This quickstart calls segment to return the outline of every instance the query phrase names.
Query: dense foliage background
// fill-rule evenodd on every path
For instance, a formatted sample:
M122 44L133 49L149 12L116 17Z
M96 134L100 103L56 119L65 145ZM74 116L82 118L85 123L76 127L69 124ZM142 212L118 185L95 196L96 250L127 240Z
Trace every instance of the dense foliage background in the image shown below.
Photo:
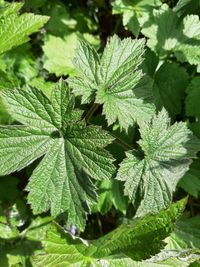
M69 1L55 0L26 0L22 6L15 4L22 2L0 0L0 90L6 94L8 99L12 99L12 89L23 90L30 90L30 99L38 94L31 91L37 89L50 98L55 87L68 92L66 98L74 101L64 81L69 82L76 96L75 108L82 110L84 119L88 125L94 124L109 132L115 140L102 141L110 138L99 130L90 134L96 134L102 138L101 143L115 160L114 164L117 169L121 165L117 178L95 182L98 195L97 204L92 203L86 223L74 224L63 214L52 216L51 212L33 212L36 206L36 198L32 208L28 203L33 203L32 197L28 197L27 186L30 176L41 161L40 157L18 172L4 171L4 166L9 166L9 146L5 149L6 134L0 131L0 175L0 249L0 267L38 266L51 267L80 266L135 266L139 267L168 266L200 266L200 161L199 157L200 115L200 0L163 1L159 0L73 0ZM139 68L148 79L148 90L152 91L153 99L158 114L152 123L153 130L148 133L148 126L140 126L140 119L143 113L139 111L134 123L130 123L130 111L122 106L124 116L112 119L117 110L111 106L111 114L102 107L104 100L99 100L98 104L87 95L76 87L76 79L85 80L80 74L81 60L88 52L78 52L80 42L87 43L101 55L114 34L123 39L129 37L134 40L145 38L145 49L138 47ZM160 163L170 150L175 159L169 166L171 178L179 182L170 190L174 192L172 205L159 203L160 191L155 188L149 193L150 199L157 201L157 208L146 199L140 212L140 218L133 219L142 200L136 194L134 202L130 192L133 173L127 171L128 165L133 159L131 154L124 153L132 149L139 151L138 158L150 150L148 146L149 142L159 154L157 158ZM17 112L23 113L15 101L10 111L1 95L0 102L0 120L1 130L10 125L19 125ZM180 150L188 148L189 153L179 162L174 156ZM162 148L161 137L158 133L164 132L168 130L166 146ZM119 56L118 52L127 53L120 48L120 40L116 38L118 45L114 59ZM95 141L87 146L95 150ZM20 153L14 152L14 159L20 158ZM124 193L124 181L130 180ZM33 13L40 16L32 17L24 13ZM186 125L197 138L191 137L191 133L186 129ZM186 147L175 146L185 141ZM68 107L68 112L73 112L73 107ZM127 42L127 51L132 48ZM178 172L182 174L183 178L179 179ZM175 128L168 127L171 122ZM171 170L178 163L176 170ZM140 175L135 169L135 176ZM159 205L168 208L163 210ZM143 58L140 63L140 53ZM145 90L144 95L150 93ZM109 166L111 160L106 162ZM98 171L103 177L103 172ZM155 169L161 166L155 165ZM8 169L12 170L11 164ZM139 150L140 145L143 151Z

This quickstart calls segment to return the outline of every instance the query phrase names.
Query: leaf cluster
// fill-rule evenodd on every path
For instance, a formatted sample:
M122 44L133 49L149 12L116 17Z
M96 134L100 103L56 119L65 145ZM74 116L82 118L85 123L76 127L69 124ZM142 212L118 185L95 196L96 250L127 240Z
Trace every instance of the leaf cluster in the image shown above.
M85 2L81 1L43 0L15 2L0 0L0 183L0 267L13 267L26 266L30 267L101 266L169 267L175 266L186 267L199 266L200 254L200 219L199 215L200 169L199 155L200 147L200 108L199 104L200 90L199 68L200 24L200 1L186 0L172 1L116 0L109 3L103 0Z

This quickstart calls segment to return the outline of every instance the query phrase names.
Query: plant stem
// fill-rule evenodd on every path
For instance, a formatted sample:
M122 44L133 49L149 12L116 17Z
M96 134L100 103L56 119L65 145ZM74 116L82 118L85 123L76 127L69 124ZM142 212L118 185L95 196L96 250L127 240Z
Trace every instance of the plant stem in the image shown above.
M89 123L90 118L91 118L94 113L100 106L100 104L96 103L94 103L88 111L84 118L84 119L86 123ZM132 146L128 144L124 141L118 137L113 134L109 132L110 134L111 135L112 135L115 140L114 140L115 142L126 150L132 150Z
M97 212L97 220L99 228L100 234L101 236L105 235L103 233L102 223L99 215Z
M84 116L84 120L87 122L85 123L89 122L89 121L91 117L98 108L99 108L100 104L94 103L88 111L85 117Z
M118 137L111 133L109 134L111 135L116 139L114 141L119 145L126 150L132 150L133 149L132 146L127 143Z

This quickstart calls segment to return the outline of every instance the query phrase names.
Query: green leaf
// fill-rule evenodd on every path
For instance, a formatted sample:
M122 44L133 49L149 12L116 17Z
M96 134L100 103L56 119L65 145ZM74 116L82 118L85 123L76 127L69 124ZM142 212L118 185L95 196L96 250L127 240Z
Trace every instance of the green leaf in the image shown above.
M48 20L48 17L44 16L36 15L34 15L30 13L25 13L21 15L18 14L19 9L22 7L22 3L13 3L11 6L11 4L6 6L6 5L2 8L2 12L0 14L1 19L0 24L0 54L1 54L9 50L14 47L22 44L28 41L29 39L29 35L33 33L38 31Z
M72 18L71 13L71 8L66 8L66 5L60 1L56 0L53 0L47 4L43 6L43 13L49 16L51 18L50 19L45 28L47 29L48 33L49 33L56 36L62 36L69 32L71 30L75 30L76 25L77 23L76 19Z
M200 121L196 120L198 121L189 124L190 129L191 129L196 136L200 139Z
M200 4L199 0L179 0L177 4L174 8L174 10L178 15L182 17L187 15L188 14L193 14L200 15Z
M50 227L52 219L48 217L42 218L39 217L32 221L29 227L24 231L20 233L19 232L15 233L13 229L11 230L14 236L6 235L1 235L0 242L3 240L3 244L0 243L0 261L1 267L26 266L32 266L31 263L30 256L34 254L38 250L42 248L40 240L43 240L46 235L47 231Z
M199 63L200 55L198 47L200 42L200 23L199 19L197 15L187 15L184 19L180 21L176 13L171 10L165 3L159 10L154 10L149 22L143 25L142 33L149 38L147 45L161 57L166 57L173 53L180 62L188 62L191 64L198 65L198 72L199 70Z
M40 163L33 172L29 183L26 189L29 191L28 200L35 214L51 209L52 216L56 216L62 213L67 214L69 224L74 224L83 230L87 212L90 212L90 207L96 200L95 186L92 179L98 180L111 178L115 171L115 168L112 163L113 157L103 148L107 145L112 142L113 138L99 127L87 126L81 121L82 112L78 110L74 110L74 98L67 87L62 80L55 88L53 92L51 101L40 91L35 89L19 90L21 89L5 90L2 94L5 102L9 110L15 119L27 125L0 127L0 162L1 168L0 175L5 175L25 167L38 158L45 155Z
M30 85L30 86L38 89L44 92L44 94L50 98L54 87L54 83L53 83L49 81L44 81L46 80L42 77L36 77L34 78L29 81L28 80L28 85Z
M76 72L76 69L75 69L72 61L75 56L75 50L78 45L78 42L79 38L88 40L91 44L98 45L98 39L94 36L88 35L90 34L81 35L77 33L70 33L62 38L51 35L48 35L46 39L43 47L44 55L44 68L50 72L56 74L56 76L69 75L74 76Z
M139 260L150 256L160 250L164 245L163 238L169 234L174 227L174 223L181 213L185 205L185 199L174 204L168 209L161 212L155 216L148 216L142 219L133 221L128 224L123 224L108 234L98 239L91 241L85 240L72 236L56 225L53 224L47 235L44 245L45 249L41 253L34 257L34 262L38 267L43 266L51 267L56 266L88 266L92 264L95 266L105 266L106 262L110 266L154 266L153 263L143 262L136 262L130 259L133 258ZM132 258L126 256L127 254Z
M177 223L176 227L173 233L165 240L167 243L166 250L180 250L189 248L193 249L198 248L196 249L200 249L200 216L190 218L186 217L180 218L180 219Z
M105 214L110 210L113 205L117 211L118 210L124 214L126 214L127 209L128 205L127 199L123 196L123 191L120 183L116 180L104 180L99 187L99 189L98 196L99 194L98 202L93 208L93 212L100 212L101 214Z
M196 153L200 148L200 143L192 134L184 122L181 122L170 125L170 120L166 111L163 109L158 115L153 117L151 121L142 125L140 129L141 136L141 140L138 142L142 150L143 156L139 153L134 151L128 151L126 154L127 157L122 161L117 175L117 179L125 182L125 187L124 192L130 199L137 209L136 216L143 216L148 213L156 213L160 210L169 206L171 202L173 191L175 191L177 183L189 168L191 163L191 159L195 157Z
M200 255L199 251L193 250L185 250L181 251L171 250L164 250L150 259L149 262L156 262L158 265L158 267L161 265L161 266L168 267L187 267L192 266L191 264L197 260L199 260L200 259Z
M145 52L145 57L143 63L143 69L144 73L145 73L149 76L153 78L155 73L158 66L159 61L159 57L151 50L147 48Z
M152 255L154 255L161 250L160 249L164 247L163 239L171 232L174 227L174 223L182 212L186 203L186 199L184 199L167 208L169 209L163 210L157 215L148 215L141 219L136 219L129 223L131 224L123 224L111 232L104 236L98 239L91 242L97 249L93 254L97 257L103 257L114 254L118 254L122 253L136 260L140 260L148 258Z
M17 87L19 86L18 81L13 73L7 73L3 71L0 70L0 90L4 89L8 89ZM0 100L0 125L8 124L12 122L12 118L11 117L8 113L6 109L4 104L3 103L1 97Z
M183 189L192 196L196 198L198 198L198 197L200 193L200 160L198 159L194 161L190 167L189 171L186 173L180 181L178 185L180 187Z
M69 79L69 83L76 95L81 95L83 104L95 100L96 103L103 104L103 114L105 114L109 126L118 120L121 128L126 129L136 121L139 122L150 119L154 112L154 106L152 102L151 81L148 77L144 76L139 67L142 63L144 50L144 39L136 40L129 38L121 40L115 35L114 35L104 50L101 60L96 51L87 44L81 41L74 63L78 74L76 77Z
M45 41L43 48L45 58L44 63L44 68L48 70L51 73L55 73L57 77L58 76L65 75L69 74L72 75L76 72L73 66L72 60L75 54L75 49L77 45L78 39L77 41L77 36L74 32L63 39L59 37L48 35Z
M200 77L196 76L198 77L194 77L191 82L187 88L186 93L187 91L186 104L186 114L189 116L194 116L200 119L200 111L199 102L198 100L200 96Z
M147 21L153 9L157 8L161 5L161 1L159 0L137 0L133 2L134 1L126 0L115 0L112 5L113 5L113 14L123 14L123 25L127 27L135 36L138 36L141 28L145 21Z
M185 90L188 84L188 81L189 77L185 69L181 67L176 63L172 63L166 62L159 68L154 77L154 83L153 90L155 97L155 101L157 105L158 109L165 107L169 113L171 117L175 117L176 115L181 114L182 108L183 100L185 96Z
M28 165L38 158L45 154L48 147L52 142L48 132L43 129L34 128L26 126L0 126L0 141L1 139L0 146L0 163L1 167L0 174L2 176L20 170Z

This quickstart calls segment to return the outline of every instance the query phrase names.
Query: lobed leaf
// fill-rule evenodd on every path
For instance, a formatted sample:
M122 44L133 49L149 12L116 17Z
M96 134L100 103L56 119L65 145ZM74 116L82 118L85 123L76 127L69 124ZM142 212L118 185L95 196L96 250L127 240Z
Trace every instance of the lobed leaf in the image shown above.
M29 192L28 200L33 210L34 214L41 213L50 209L53 216L57 216L61 214L67 214L69 224L75 224L83 231L87 213L90 213L90 207L92 203L96 202L96 194L93 179L99 180L111 178L115 171L113 163L113 157L103 148L107 145L112 142L113 138L99 127L86 126L81 120L82 111L76 110L74 108L75 101L68 88L62 80L60 83L53 89L51 102L40 90L27 88L23 90L17 89L3 91L2 95L7 107L13 117L22 123L26 124L26 126L21 125L0 127L0 137L2 140L0 146L0 151L1 175L5 175L25 167L38 158L45 155L34 171L27 187Z
M141 136L141 140L138 142L144 155L143 158L140 153L137 153L133 150L126 153L126 157L121 164L117 175L117 179L125 182L124 192L136 207L137 209L136 216L143 216L148 213L156 213L160 210L169 206L171 202L173 191L175 191L177 183L188 170L191 163L191 159L195 157L200 148L199 140L193 136L191 131L187 127L185 123L181 122L170 125L170 120L166 111L164 109L149 122L142 125L140 129ZM138 208L136 203L139 203Z
M25 13L21 15L18 14L19 9L22 7L22 3L14 3L12 4L5 4L2 9L0 15L0 54L1 54L11 49L16 46L20 45L28 41L29 39L29 35L33 33L38 31L48 20L49 18L46 16L35 15L30 13Z
M149 18L149 22L143 25L142 33L148 38L147 45L161 57L166 57L173 53L180 62L188 62L191 64L197 65L197 69L199 73L199 60L200 56L198 47L200 42L200 23L198 15L187 15L183 20L179 20L179 18L173 10L169 8L167 4L163 4L161 8L153 11L153 16Z
M150 119L154 112L154 104L153 104L151 88L152 82L148 77L145 77L140 69L140 66L143 60L144 46L144 39L134 40L127 38L121 41L115 34L108 43L100 60L96 51L87 44L83 42L80 43L74 62L77 71L77 75L74 77L69 79L69 83L76 95L81 95L83 104L95 100L96 103L103 104L103 112L105 115L109 126L110 125L119 120L120 127L126 130L136 121L139 123L146 120Z

